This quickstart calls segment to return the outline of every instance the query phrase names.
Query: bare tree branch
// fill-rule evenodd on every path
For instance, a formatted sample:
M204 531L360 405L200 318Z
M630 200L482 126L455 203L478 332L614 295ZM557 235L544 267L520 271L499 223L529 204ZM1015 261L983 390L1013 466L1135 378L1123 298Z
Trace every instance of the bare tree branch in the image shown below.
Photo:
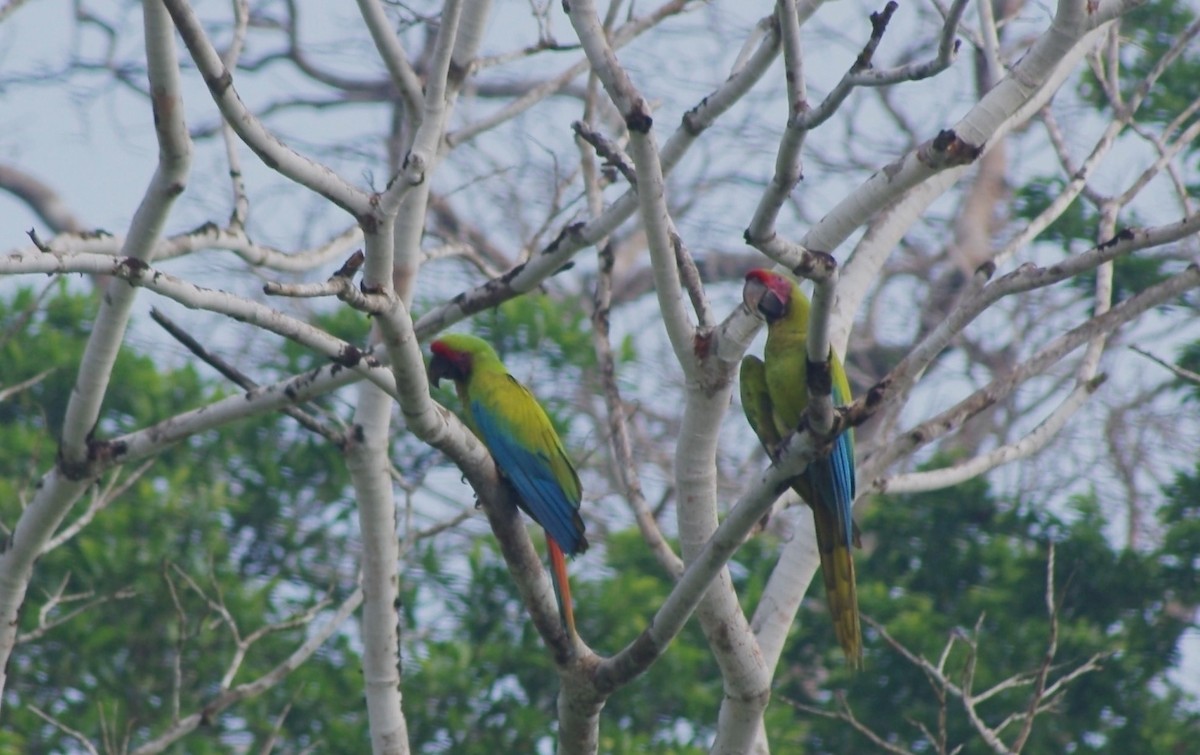
M54 368L49 368L30 378L10 386L0 389L0 403L26 390L35 386L42 381L48 376L54 372Z
M55 234L65 232L81 232L85 226L59 194L36 177L14 166L0 163L0 190L6 191L24 202L46 225ZM0 9L0 21L2 21L6 10L17 4L11 1Z
M247 146L256 153L265 164L271 166L287 177L323 196L356 217L369 211L367 195L346 182L327 167L298 153L285 145L276 137L248 110L233 86L233 78L204 32L194 12L185 0L162 0L168 11L223 116Z
M1130 349L1168 369L1180 379L1200 385L1200 374L1185 369L1161 359L1148 352L1143 350L1136 346L1130 346Z

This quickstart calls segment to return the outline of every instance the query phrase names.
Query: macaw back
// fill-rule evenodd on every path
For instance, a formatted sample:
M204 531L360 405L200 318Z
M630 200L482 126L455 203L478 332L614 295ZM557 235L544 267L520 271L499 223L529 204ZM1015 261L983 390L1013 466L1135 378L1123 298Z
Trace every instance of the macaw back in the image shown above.
M469 411L472 427L489 449L499 469L513 485L526 512L547 531L568 556L585 550L584 524L578 512L582 496L580 481L548 416L530 392L504 369L503 364L476 363L465 387L464 404Z
M860 668L862 654L861 631L857 603L855 574L851 549L856 538L851 512L856 490L854 463L853 431L848 429L838 436L829 455L811 462L802 475L792 481L792 487L812 509L829 609L838 640L852 666ZM784 317L769 324L763 369L776 438L785 438L797 429L809 403L807 385L807 302L797 287L793 292L792 307ZM845 405L851 399L849 385L842 365L836 354L831 353L832 399L835 406Z
M510 482L516 493L518 505L544 528L551 565L551 576L563 625L571 636L576 634L566 557L586 551L588 545L579 511L582 494L580 481L548 416L530 392L507 372L493 348L483 340L468 334L449 334L431 343L433 358L429 366L430 380L436 384L444 376L454 380L467 423L489 450L501 476Z

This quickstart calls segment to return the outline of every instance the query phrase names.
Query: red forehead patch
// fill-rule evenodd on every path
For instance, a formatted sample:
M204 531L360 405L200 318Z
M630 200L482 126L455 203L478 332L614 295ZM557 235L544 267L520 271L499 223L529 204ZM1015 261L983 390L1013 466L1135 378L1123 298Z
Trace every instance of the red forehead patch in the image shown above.
M745 279L758 281L765 286L783 302L787 302L791 298L792 282L783 276L764 269L753 269L746 274Z

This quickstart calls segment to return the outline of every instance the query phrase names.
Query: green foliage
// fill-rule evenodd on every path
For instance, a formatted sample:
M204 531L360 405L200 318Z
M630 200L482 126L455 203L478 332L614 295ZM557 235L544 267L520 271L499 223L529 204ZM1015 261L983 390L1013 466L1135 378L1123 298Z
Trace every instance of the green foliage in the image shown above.
M199 437L170 449L82 532L39 562L20 630L35 630L41 610L59 589L106 599L18 647L10 664L0 752L68 752L74 745L32 713L34 705L86 732L129 731L135 745L162 731L171 719L176 693L184 716L212 699L235 646L211 601L221 600L244 635L303 610L331 589L336 600L353 588L356 554L349 550L357 525L337 451L280 416L267 416ZM1200 467L1179 476L1167 491L1161 547L1137 552L1113 548L1104 534L1107 523L1096 498L1080 498L1066 517L996 499L982 480L937 493L878 498L861 517L867 548L857 559L861 608L917 654L937 659L951 635L977 640L975 691L1040 667L1050 632L1044 596L1048 545L1055 542L1060 627L1052 680L1097 653L1108 653L1102 669L1075 683L1035 725L1026 753L1182 751L1193 742L1198 720L1194 701L1170 680L1190 607L1200 601ZM491 537L452 551L440 540L420 543L406 559L401 602L405 710L414 752L430 753L534 752L552 746L559 680ZM917 725L938 731L938 700L926 677L867 628L865 672L845 671L818 588L806 602L781 664L766 722L776 749L788 752L859 752L869 744L845 724L797 711L788 701L829 707L831 690L844 691L857 716L888 739L918 751L931 749ZM0 518L10 524L57 450L50 434L60 423L95 301L57 287L40 307L29 290L0 305L0 384L9 386L56 366L44 380L0 404ZM173 751L204 754L261 747L286 708L278 740L279 751L362 752L368 739L358 647L352 626L278 686L231 708L185 739ZM606 706L600 746L605 753L706 753L724 692L711 654L694 620L646 675L615 694ZM635 531L608 532L572 569L580 634L603 654L617 651L644 630L671 586ZM99 435L140 427L211 398L218 391L189 367L165 371L147 356L122 352ZM543 299L521 298L489 333L518 361L532 349L555 360L560 376L582 376L591 352L586 318ZM748 608L760 597L778 544L763 536L745 544L730 571ZM303 629L270 634L251 649L233 684L256 678L287 656L306 635ZM947 741L969 754L987 751L953 699L946 716ZM1000 692L980 707L991 724L1027 705L1027 685ZM288 346L276 366L282 371L305 369L321 361ZM400 442L396 456L418 474L437 460ZM366 332L359 316L334 315L330 323L353 342ZM968 659L968 645L959 640L946 665L957 681ZM74 602L49 611L50 620L64 617Z
M1077 197L1058 218L1053 221L1039 236L1039 240L1052 244L1058 244L1066 250L1073 241L1083 241L1089 244L1094 243L1099 216L1091 206ZM1033 178L1015 190L1014 208L1017 219L1034 220L1061 194L1066 185L1066 179L1056 176Z
M963 637L977 642L973 688L978 693L1017 673L1039 669L1052 631L1044 602L1049 543L1056 546L1055 586L1060 626L1051 682L1096 654L1109 654L1099 670L1070 685L1053 712L1038 718L1025 753L1164 751L1153 743L1180 742L1200 721L1166 673L1177 663L1177 645L1188 624L1164 609L1165 600L1194 598L1197 570L1192 534L1182 528L1157 551L1145 553L1113 548L1104 533L1107 523L1095 498L1078 499L1070 519L1060 519L1037 507L1023 507L994 499L984 482L977 480L941 492L878 498L862 519L868 554L858 559L861 609L911 651L936 662L951 637L958 637L946 666L949 678L960 684L971 651ZM833 667L832 686L842 688L857 717L890 741L921 751L932 746L917 726L939 731L937 692L924 674L887 645L877 631L866 629L866 671L856 675L843 671L832 657L836 647L818 604L810 600L799 625L805 629L788 650L787 658L798 667L820 659ZM865 750L868 742L841 722L817 718L803 743L807 752L848 752ZM991 752L969 723L958 701L951 696L945 718L948 746L964 745L963 753ZM1028 684L996 694L979 708L991 725L1028 706ZM782 682L778 694L810 705L817 704L803 678ZM1168 492L1195 517L1196 489L1181 487ZM1010 743L1018 728L1013 726L1004 733Z
M0 751L50 752L72 750L71 741L31 713L32 705L98 737L104 722L122 737L127 730L135 743L160 733L170 722L176 693L182 716L201 709L214 695L234 649L233 637L209 601L222 601L244 636L305 609L332 587L335 599L353 588L353 554L345 553L348 507L338 502L347 483L344 468L324 442L305 437L291 421L277 414L197 437L169 449L76 536L39 559L21 617L21 632L36 631L41 610L60 625L16 646L5 693L5 726ZM0 385L11 386L52 368L44 379L0 404L0 520L11 526L37 480L53 463L59 429L97 301L58 285L42 300L26 289L0 305ZM266 741L277 716L291 704L280 737L298 747L319 743L322 752L359 752L366 739L358 656L341 636L283 684L222 714L180 743L182 753L228 752L231 736ZM164 371L149 356L121 350L96 435L100 438L142 427L212 399L218 391L189 366ZM252 647L233 685L257 678L285 658L306 637L303 628L270 634ZM128 467L106 477L68 514L68 524L109 484L132 479ZM58 592L78 598L49 606ZM172 680L177 662L181 675L177 693ZM205 595L188 585L186 574ZM87 605L74 619L68 613Z
M593 367L596 360L591 338L590 323L580 301L576 299L557 300L553 297L533 295L514 298L475 319L475 333L492 344L502 359L513 354L538 354L540 364L544 364L553 373L567 368L584 369Z
M85 732L129 731L135 744L160 733L170 720L176 693L183 716L212 699L234 648L232 636L209 601L222 601L243 635L305 609L332 585L337 599L352 588L356 555L345 550L356 527L344 466L328 445L278 415L245 422L172 448L75 538L40 560L22 618L22 631L34 630L39 611L65 578L68 592L110 599L17 648L10 667L2 751L70 750L70 742L31 712L33 705ZM489 538L475 543L464 564L433 545L422 546L403 581L405 701L414 750L428 752L532 752L552 740L558 677ZM65 405L96 302L58 288L46 302L23 290L0 313L0 383L10 385L37 374L47 365L62 365L37 385L1 404L3 521L14 521L16 504L53 460ZM177 752L226 752L234 741L266 742L277 717L287 708L279 738L281 748L360 753L368 740L358 651L350 635L338 635L281 685L234 707L180 742ZM635 694L619 696L609 707L626 721L605 733L606 752L699 753L712 730L690 722L709 720L722 695L710 660L694 628ZM668 588L634 535L614 535L608 546L617 577L577 584L582 628L611 650L636 637ZM209 400L217 391L189 367L164 372L149 357L124 350L118 360L101 436L138 428ZM594 359L583 312L529 296L504 307L507 348L550 354L559 370L578 376ZM305 636L296 629L269 635L252 648L233 685L253 679L281 661ZM285 342L270 366L281 375L318 367L326 360ZM360 315L341 309L318 323L351 343L362 343L368 326ZM396 455L418 472L428 468L432 452L412 453L399 444ZM654 684L671 693L663 706ZM177 693L172 679L177 661L181 674ZM442 607L432 613L415 609L433 603Z
M1170 275L1164 271L1165 261L1126 255L1116 259L1113 264L1113 295L1114 303L1128 298L1150 287L1166 280ZM1070 285L1090 293L1095 290L1096 272L1091 271L1070 279Z
M21 445L24 454L6 455L0 462L6 480L15 474L23 478L53 460L69 396L77 377L72 367L77 363L95 306L94 298L69 293L62 279L46 292L45 302L32 289L19 289L10 302L0 302L0 385L11 386L45 372L49 373L33 386L0 404L0 424L21 434L13 440ZM138 417L159 416L197 406L203 395L198 375L189 366L175 371L169 376L159 376L151 358L123 352L114 369L99 432L108 435L136 429Z
M1200 463L1190 472L1180 472L1167 490L1168 502L1158 513L1165 532L1159 563L1164 577L1170 584L1170 590L1164 599L1180 606L1193 606L1200 602L1200 566L1197 562L1200 552Z
M1134 89L1157 64L1195 18L1195 4L1177 2L1173 0L1152 0L1128 13L1121 21L1122 50L1126 52L1121 61L1119 88L1124 101L1128 102L1134 93ZM1139 120L1164 124L1169 122L1200 97L1200 49L1192 43L1175 62L1167 68L1149 91L1139 113ZM1089 69L1082 85L1082 93L1089 102L1098 108L1106 109L1110 106L1101 86Z
M450 627L443 616L433 637L408 644L405 650L405 699L412 750L486 755L497 752L534 752L538 743L552 734L559 683L555 669L524 611L512 580L490 537L482 540L471 550L466 581L449 573L431 545L422 560L424 584L436 583L449 601L445 608L454 619ZM606 703L601 749L605 753L704 753L713 733L712 720L723 696L718 671L694 622L649 673ZM602 653L613 653L639 636L669 591L669 584L635 530L608 534L603 575L573 567L573 590L580 633ZM754 592L741 569L738 589ZM405 633L411 638L431 634L417 626Z
M620 691L604 708L617 728L649 738L655 744L644 752L707 752L705 745L714 732L715 713L723 697L718 671L696 622L690 622L666 655L628 689ZM606 541L606 564L612 576L603 582L585 581L581 590L581 602L590 612L579 631L605 653L615 653L642 633L672 587L635 529L609 535ZM751 588L746 569L732 569L738 591L761 593L761 582ZM740 564L754 560L754 551L739 555ZM687 735L679 738L673 733L677 726Z
M1078 197L1039 235L1039 241L1060 246L1066 253L1073 243L1081 242L1089 246L1095 245L1099 216L1092 206ZM1123 300L1170 277L1164 271L1165 261L1125 254L1114 262L1114 301ZM1065 187L1065 179L1058 177L1038 177L1017 189L1014 207L1017 218L1032 220L1045 210ZM1087 292L1094 291L1096 278L1095 271L1070 278L1069 285ZM1135 214L1127 222L1131 225L1138 225L1138 219Z
M526 620L504 564L495 551L490 540L478 541L467 556L468 579L464 580L443 570L447 565L432 546L426 548L424 581L434 580L443 590L446 611L454 618L448 628L444 616L427 639L406 644L404 664L406 715L415 752L536 752L538 740L548 734L557 686L552 664L542 651L537 635ZM418 622L406 636L423 636Z

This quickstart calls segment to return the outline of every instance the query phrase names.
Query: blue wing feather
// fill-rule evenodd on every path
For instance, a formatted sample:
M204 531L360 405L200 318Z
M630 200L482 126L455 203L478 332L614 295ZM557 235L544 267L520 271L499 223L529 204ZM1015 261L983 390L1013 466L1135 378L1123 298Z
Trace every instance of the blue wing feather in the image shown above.
M551 460L545 452L530 450L517 441L506 420L479 401L472 401L471 410L477 427L499 468L514 486L530 516L542 526L568 556L580 552L583 539L583 528L577 512L578 501L573 501L555 477Z
M852 507L856 493L856 485L852 430L846 429L834 442L832 450L828 458L819 460L809 465L808 473L823 502L833 507L838 515L842 530L839 534L844 538L848 547L852 544L853 534ZM835 383L832 398L835 406L843 406L847 398Z

